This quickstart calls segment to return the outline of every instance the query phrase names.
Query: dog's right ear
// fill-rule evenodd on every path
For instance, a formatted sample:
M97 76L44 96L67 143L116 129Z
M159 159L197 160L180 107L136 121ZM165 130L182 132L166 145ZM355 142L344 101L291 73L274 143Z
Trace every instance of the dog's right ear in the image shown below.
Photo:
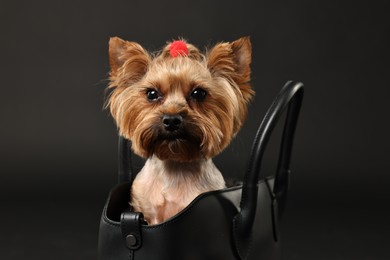
M146 72L151 60L150 56L147 51L142 48L138 43L125 41L117 37L111 37L109 43L109 61L111 69L110 76L111 82L115 84L110 85L115 86L118 81L123 82L132 83L137 81L141 79Z

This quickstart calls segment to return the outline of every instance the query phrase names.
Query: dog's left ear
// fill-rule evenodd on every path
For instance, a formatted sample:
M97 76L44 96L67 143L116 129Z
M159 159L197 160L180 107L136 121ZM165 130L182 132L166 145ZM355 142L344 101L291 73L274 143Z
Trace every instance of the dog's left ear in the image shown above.
M111 81L114 82L121 78L120 80L125 81L129 83L139 80L146 72L151 60L150 56L146 50L142 46L135 42L131 42L123 40L117 37L112 37L114 38L110 38L109 45L109 60L111 69L110 73Z
M249 101L253 93L249 85L251 71L250 67L251 61L251 43L249 37L243 37L231 43L220 43L214 46L210 51L207 56L207 63L208 67L214 76L220 76L228 78L233 80L240 88L245 99Z

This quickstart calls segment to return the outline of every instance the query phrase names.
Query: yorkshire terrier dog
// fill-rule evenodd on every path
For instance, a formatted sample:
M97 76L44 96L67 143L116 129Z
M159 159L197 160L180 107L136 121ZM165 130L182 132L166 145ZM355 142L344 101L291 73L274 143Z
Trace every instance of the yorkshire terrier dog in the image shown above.
M170 42L158 53L151 54L138 44L115 37L109 41L110 82L109 87L111 91L107 104L122 136L131 141L134 153L146 159L145 165L135 178L131 190L130 204L134 211L142 212L148 224L158 224L176 215L200 194L208 191L222 189L226 186L223 176L213 163L212 158L221 152L230 142L240 129L247 114L247 105L254 93L249 83L250 79L251 47L249 37L244 37L232 42L221 42L202 54L194 45L182 40Z

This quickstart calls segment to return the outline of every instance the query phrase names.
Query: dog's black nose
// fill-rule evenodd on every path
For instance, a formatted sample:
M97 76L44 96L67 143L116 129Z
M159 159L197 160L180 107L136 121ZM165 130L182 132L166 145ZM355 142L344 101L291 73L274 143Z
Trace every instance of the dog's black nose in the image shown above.
M164 115L162 119L163 124L165 129L168 131L173 131L178 130L181 126L183 119L184 118L180 115Z

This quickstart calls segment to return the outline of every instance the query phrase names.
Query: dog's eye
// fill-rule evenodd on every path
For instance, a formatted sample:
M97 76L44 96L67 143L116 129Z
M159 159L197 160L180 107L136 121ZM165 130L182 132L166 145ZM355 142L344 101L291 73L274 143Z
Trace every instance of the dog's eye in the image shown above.
M158 100L161 96L160 96L159 92L153 89L148 89L146 93L147 97L148 100L150 101L154 101Z
M204 89L200 88L197 88L193 90L191 94L191 98L197 101L203 101L207 95L207 93Z

